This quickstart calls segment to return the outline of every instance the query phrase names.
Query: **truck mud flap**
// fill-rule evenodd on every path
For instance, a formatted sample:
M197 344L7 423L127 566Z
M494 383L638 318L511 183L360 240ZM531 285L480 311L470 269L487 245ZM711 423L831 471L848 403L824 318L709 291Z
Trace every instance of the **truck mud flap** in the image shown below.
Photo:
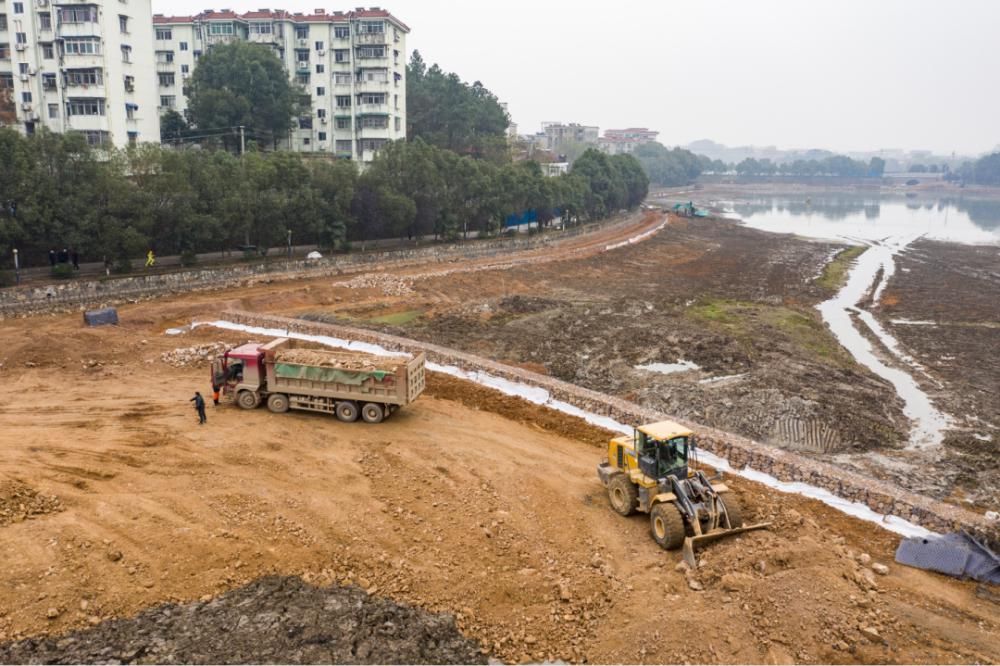
M695 556L695 551L699 548L719 540L747 532L766 528L770 526L771 522L766 522L753 525L730 529L718 529L706 534L692 537L686 537L683 544L682 553L684 561L693 569L697 568L697 560Z

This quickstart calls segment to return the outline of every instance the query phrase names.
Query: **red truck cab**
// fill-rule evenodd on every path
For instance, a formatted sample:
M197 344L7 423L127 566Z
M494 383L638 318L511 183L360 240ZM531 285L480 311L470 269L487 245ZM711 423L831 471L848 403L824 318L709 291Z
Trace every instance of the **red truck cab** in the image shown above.
M248 343L227 351L213 362L211 373L213 386L219 386L224 396L235 395L240 390L246 389L255 392L259 389L263 381L262 372L264 354L259 343Z

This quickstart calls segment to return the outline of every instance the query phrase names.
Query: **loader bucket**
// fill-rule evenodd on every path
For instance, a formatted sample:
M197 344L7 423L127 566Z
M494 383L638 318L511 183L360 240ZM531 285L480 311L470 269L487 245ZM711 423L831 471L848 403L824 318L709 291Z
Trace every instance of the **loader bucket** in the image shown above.
M688 564L691 569L697 569L697 560L694 553L696 549L713 542L732 536L747 532L766 528L770 526L771 522L766 522L743 527L728 529L721 528L708 533L697 536L685 538L682 548L682 553L684 561Z

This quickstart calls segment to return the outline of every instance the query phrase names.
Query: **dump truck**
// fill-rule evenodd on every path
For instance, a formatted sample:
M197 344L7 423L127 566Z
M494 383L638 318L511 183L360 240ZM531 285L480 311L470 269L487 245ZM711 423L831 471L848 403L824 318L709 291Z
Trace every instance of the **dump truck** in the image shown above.
M700 470L692 470L688 463L696 450L694 433L671 420L636 426L632 435L613 438L609 443L607 459L598 465L598 476L606 488L611 508L624 517L639 511L650 515L650 531L655 542L667 551L683 547L683 558L692 568L696 567L695 548L725 537L767 527L769 523L744 526L741 506L725 484L709 478Z
M227 351L214 360L212 366L212 383L243 409L255 409L264 402L272 412L282 413L292 409L331 413L343 422L352 422L360 418L367 423L379 423L400 408L414 401L425 388L425 355L422 351L414 357L385 357L356 352L334 351L294 339L280 338L265 344L248 343Z

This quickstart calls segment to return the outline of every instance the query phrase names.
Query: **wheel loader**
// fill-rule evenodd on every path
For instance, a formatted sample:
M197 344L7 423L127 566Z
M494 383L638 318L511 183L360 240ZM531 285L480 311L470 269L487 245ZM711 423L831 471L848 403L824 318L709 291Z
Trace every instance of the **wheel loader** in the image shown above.
M662 421L635 427L633 437L623 436L612 439L609 444L607 460L598 466L598 475L607 489L611 508L624 517L639 511L649 514L652 538L664 549L671 550L683 547L683 559L693 568L697 567L695 555L696 548L725 537L767 527L769 523L744 526L741 507L726 485L709 479L702 471L689 469L689 459L695 455L695 438L690 430L672 421Z

